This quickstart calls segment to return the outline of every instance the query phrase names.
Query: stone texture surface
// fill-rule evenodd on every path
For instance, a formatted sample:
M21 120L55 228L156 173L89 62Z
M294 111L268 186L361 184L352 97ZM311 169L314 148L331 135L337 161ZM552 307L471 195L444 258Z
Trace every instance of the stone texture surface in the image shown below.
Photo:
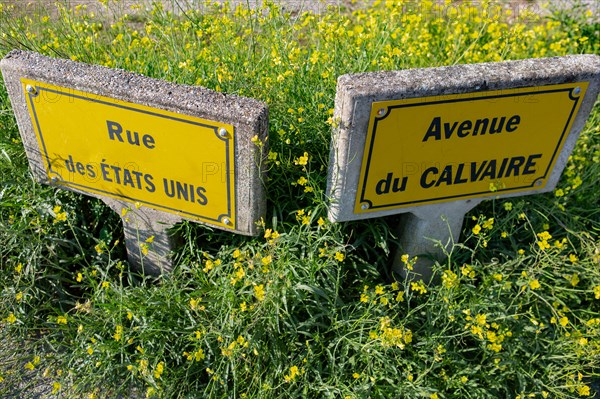
M372 103L379 101L398 100L430 96L456 94L589 81L589 86L565 143L544 189L498 195L498 197L509 197L546 192L554 189L561 175L562 171L592 108L600 89L600 55L574 55L570 56L491 63L461 65L445 67L365 73L340 76L338 80L334 117L338 127L333 131L327 192L331 201L329 217L333 222L369 218L401 213L410 213L414 216L405 218L407 225L398 229L402 232L400 252L413 256L420 255L438 257L443 254L442 248L434 245L435 241L442 242L443 246L450 242L450 237L457 241L464 215L482 199L461 200L437 204L369 212L368 214L354 214L354 208ZM419 273L428 278L431 261L423 262L418 266ZM397 263L394 268L402 272L403 266ZM449 222L441 223L443 217Z
M250 139L256 135L265 143L268 132L268 110L266 104L257 100L215 92L205 88L180 85L150 78L125 71L43 56L36 53L23 51L11 51L0 63L1 68L33 174L39 182L51 184L46 175L39 147L28 110L20 79L28 78L56 85L187 115L230 124L235 127L235 170L236 228L233 232L246 235L254 235L257 231L256 223L266 213L266 195L263 183L265 146L260 150ZM138 265L144 264L146 272L155 273L170 269L170 262L166 256L170 248L166 229L184 218L177 215L142 207L129 215L130 223L125 225L127 247L131 261ZM72 190L100 198L116 211L133 206L128 203L92 193ZM138 242L133 241L137 236L147 238L155 235L155 240L150 247L150 252L142 261Z

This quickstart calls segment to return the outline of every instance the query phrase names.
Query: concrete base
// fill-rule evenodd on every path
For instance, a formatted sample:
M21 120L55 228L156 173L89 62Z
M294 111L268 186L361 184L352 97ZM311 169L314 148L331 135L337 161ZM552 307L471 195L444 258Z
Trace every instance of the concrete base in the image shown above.
M426 212L420 212L408 213L404 215L397 229L399 237L399 246L392 255L392 271L402 276L417 280L421 279L425 282L436 282L438 276L433 276L433 266L436 261L443 261L451 251L454 244L459 241L465 214L482 201L480 200L471 200L444 204L442 213ZM410 259L417 257L416 262L412 263L412 270L408 269L406 263L401 259L406 253Z
M134 269L142 273L152 275L159 275L165 272L170 272L173 268L171 253L173 246L173 238L168 231L175 223L181 221L177 218L165 219L158 218L160 212L144 207L137 208L130 203L108 199L102 200L114 211L121 215L123 225L125 244L129 261Z

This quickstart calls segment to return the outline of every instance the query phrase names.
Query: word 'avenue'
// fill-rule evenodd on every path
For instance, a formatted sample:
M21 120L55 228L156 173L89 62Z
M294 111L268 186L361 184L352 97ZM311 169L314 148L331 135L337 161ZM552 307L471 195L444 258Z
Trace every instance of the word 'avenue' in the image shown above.
M474 122L470 120L465 120L461 122L456 121L452 123L448 122L442 123L442 118L438 116L433 119L423 139L423 143L432 138L436 140L446 139L450 139L456 131L456 137L463 138L470 135L474 136L481 135L502 133L504 128L506 132L513 132L517 129L522 117L518 115L514 115L506 121L507 117L504 116L500 117L488 118L476 119Z

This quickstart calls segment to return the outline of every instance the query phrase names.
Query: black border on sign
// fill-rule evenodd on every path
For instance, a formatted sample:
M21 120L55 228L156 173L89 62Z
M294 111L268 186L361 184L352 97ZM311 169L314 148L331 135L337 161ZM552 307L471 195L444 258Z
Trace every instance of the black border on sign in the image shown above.
M366 163L362 189L361 190L360 203L368 203L369 207L367 211L359 214L367 213L372 210L377 209L393 207L405 207L426 202L434 202L458 198L465 198L480 195L492 195L503 191L514 192L512 191L533 187L536 181L540 179L545 179L551 166L554 162L557 153L563 143L567 128L571 122L575 110L580 99L584 93L576 97L572 96L574 88L569 88L546 90L539 90L520 93L464 98L447 100L431 101L419 103L405 104L396 105L387 107L386 113L381 117L375 117L366 159ZM546 169L543 175L533 180L532 184L523 186L503 189L499 189L492 193L488 191L475 192L436 198L427 199L405 202L401 202L383 205L373 205L371 201L365 198L365 194L372 153L373 147L375 140L378 122L384 119L391 114L391 110L398 108L403 108L419 106L462 102L485 99L491 99L522 96L536 94L534 95L542 94L555 93L558 92L568 92L569 97L574 103L562 132L559 140ZM454 94L461 95L475 94L476 92ZM516 88L505 88L505 90L512 90ZM571 84L583 83L585 82L575 82ZM410 100L415 98L408 98L404 100ZM537 88L541 87L531 87L531 89ZM353 213L357 213L354 209Z
M71 93L38 86L35 86L36 92L32 93L25 91L28 96L30 107L35 119L35 124L42 147L43 155L47 165L47 173L59 174L52 169L52 164L48 155L40 124L38 118L33 99L39 96L41 91L45 91L57 94L64 95L79 99L149 115L202 127L212 129L217 138L225 142L227 188L227 214L221 214L216 219L209 217L188 212L158 204L123 195L115 192L102 190L84 185L70 182L63 180L61 184L70 187L85 191L102 194L119 199L142 203L159 210L165 210L172 213L186 215L202 220L215 222L222 224L220 219L224 217L232 218L231 197L231 174L230 143L233 139L235 131L231 133L231 140L219 136L218 131L219 127L161 114L156 112L138 109L132 106L123 105L86 97ZM235 152L235 141L233 144ZM237 200L235 206L237 209ZM236 213L234 208L233 212Z

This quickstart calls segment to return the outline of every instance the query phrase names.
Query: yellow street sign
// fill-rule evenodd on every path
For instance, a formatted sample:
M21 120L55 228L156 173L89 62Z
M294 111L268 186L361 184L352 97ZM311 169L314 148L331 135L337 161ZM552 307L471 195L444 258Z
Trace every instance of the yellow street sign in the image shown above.
M373 102L354 210L356 214L479 197L507 194L543 189L559 155L588 86L587 82L417 98L401 100Z
M21 79L47 175L50 180L69 188L140 204L159 210L234 230L236 217L234 154L234 128L230 125L123 101L28 79Z

